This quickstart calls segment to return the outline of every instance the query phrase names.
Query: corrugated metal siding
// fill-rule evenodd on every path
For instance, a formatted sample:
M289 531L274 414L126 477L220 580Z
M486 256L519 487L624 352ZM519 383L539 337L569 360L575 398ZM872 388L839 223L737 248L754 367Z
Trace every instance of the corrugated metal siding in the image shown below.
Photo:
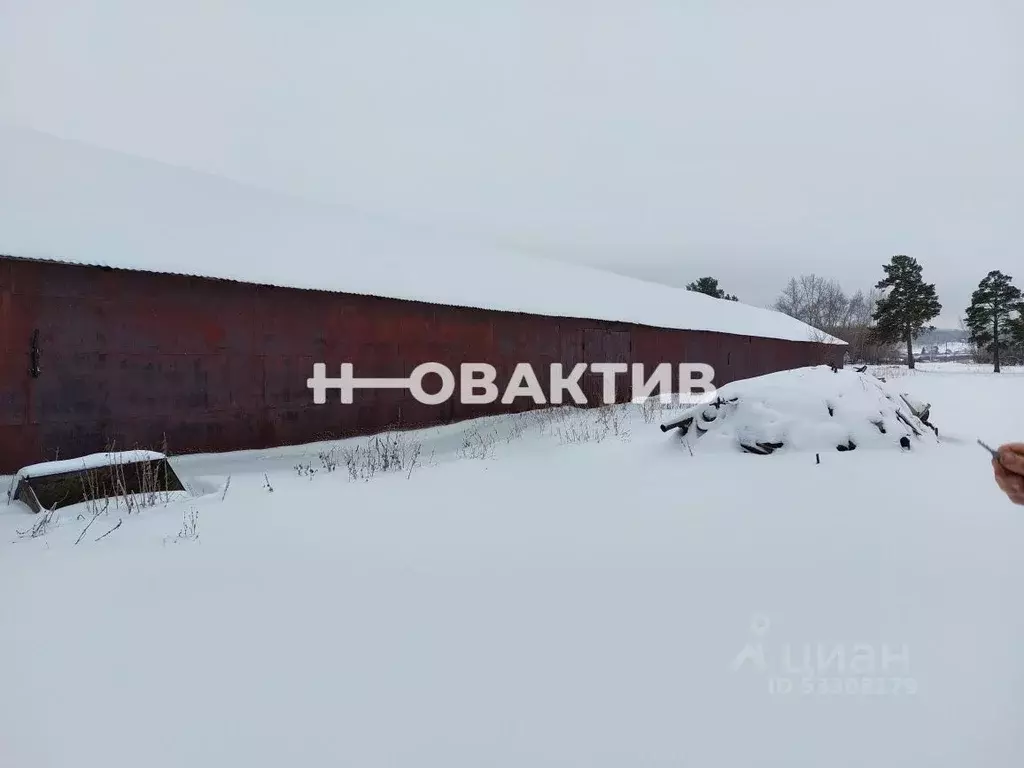
M160 448L164 441L172 453L246 449L371 433L392 427L411 428L533 407L527 398L511 404L463 405L455 398L440 406L426 406L399 390L358 391L353 404L314 405L305 384L315 362L326 362L330 374L344 361L353 362L356 376L407 376L420 362L439 361L457 371L461 362L490 362L498 368L501 390L519 361L532 363L547 391L549 363L561 362L566 372L579 362L710 363L716 368L715 384L828 360L841 364L843 347L701 332L669 330L619 323L489 311L352 295L259 286L199 278L0 258L0 465L2 473L33 462L103 450L106 446ZM34 330L39 330L41 376L30 377L30 344ZM600 398L601 376L588 374L583 385L588 398ZM618 398L631 398L629 376L617 381Z

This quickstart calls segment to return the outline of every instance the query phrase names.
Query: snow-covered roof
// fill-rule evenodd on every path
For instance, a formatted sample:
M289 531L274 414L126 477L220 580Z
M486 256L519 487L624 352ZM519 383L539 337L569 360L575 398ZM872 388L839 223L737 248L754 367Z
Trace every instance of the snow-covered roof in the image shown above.
M658 327L709 331L801 341L844 343L781 313L585 267L530 256L511 250L461 241L339 207L306 201L214 176L57 138L25 128L0 125L0 255L229 279L276 286L344 292L478 308L636 323Z

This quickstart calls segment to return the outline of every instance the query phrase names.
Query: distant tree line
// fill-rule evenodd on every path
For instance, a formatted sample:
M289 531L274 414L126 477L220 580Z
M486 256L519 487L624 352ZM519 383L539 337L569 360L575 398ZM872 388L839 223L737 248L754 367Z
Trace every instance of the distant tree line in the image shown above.
M916 341L924 345L933 345L938 346L952 342L966 342L969 334L964 325L957 328L936 328L932 330L925 330L917 337Z
M943 311L934 284L924 281L922 267L915 258L903 254L894 256L882 268L884 276L867 292L846 293L837 281L812 274L791 278L771 308L800 320L819 331L847 342L850 361L868 363L892 362L903 348L908 368L915 369L914 340L937 330L929 323ZM996 270L990 272L981 280L961 323L971 343L975 360L992 364L996 373L1006 364L1024 364L1024 293L1014 285L1010 276ZM687 290L698 292L723 300L738 301L738 297L725 293L715 277L702 277L686 286Z
M930 323L942 310L934 285L924 281L921 266L915 258L898 254L882 267L884 275L870 291L847 294L837 282L812 274L790 279L772 308L802 321L823 332L847 342L851 361L875 363L892 361L903 347L908 368L915 368L913 343L918 337L936 330ZM998 373L1003 364L1024 364L1024 294L1013 284L1011 276L993 270L978 284L962 324L969 337L977 362L991 362Z

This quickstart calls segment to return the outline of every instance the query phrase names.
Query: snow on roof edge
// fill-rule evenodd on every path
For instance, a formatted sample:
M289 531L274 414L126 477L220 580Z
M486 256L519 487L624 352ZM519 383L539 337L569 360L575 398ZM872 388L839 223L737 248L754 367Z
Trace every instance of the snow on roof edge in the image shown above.
M356 291L349 291L320 287L299 287L286 283L254 282L226 276L119 266L95 262L73 261L50 256L25 256L0 252L0 261L5 260L54 264L118 271L191 278L273 288L365 297L485 311L582 320L591 320L597 322L622 323L663 330L687 331L734 336L744 336L802 343L820 343L838 346L849 346L847 342L808 326L814 332L821 333L821 338L811 338L801 340L764 336L754 333L743 333L700 328L685 328L651 324L629 319L612 319L604 317L591 317L576 315L533 312L527 310L499 308L468 303L458 304L413 297L394 296Z

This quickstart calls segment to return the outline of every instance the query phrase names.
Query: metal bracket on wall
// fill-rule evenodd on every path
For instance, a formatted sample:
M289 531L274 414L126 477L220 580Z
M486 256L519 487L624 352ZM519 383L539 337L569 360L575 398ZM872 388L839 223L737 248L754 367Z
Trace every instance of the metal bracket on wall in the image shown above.
M38 344L39 336L39 330L35 329L32 336L30 354L30 374L33 378L37 378L41 375L40 360L41 351Z

